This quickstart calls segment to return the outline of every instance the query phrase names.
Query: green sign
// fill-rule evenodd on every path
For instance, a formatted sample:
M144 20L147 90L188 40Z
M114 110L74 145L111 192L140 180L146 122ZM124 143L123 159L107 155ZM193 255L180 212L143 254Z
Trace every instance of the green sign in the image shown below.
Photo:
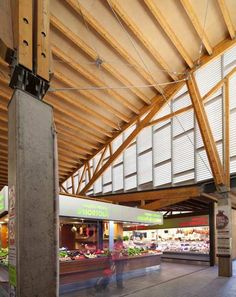
M3 194L0 194L0 213L4 211L5 209L5 198Z
M151 223L162 224L162 214L156 213L149 213L147 212L143 214L137 216L137 220L141 222L147 223Z
M16 267L13 266L9 264L9 283L15 287L16 287Z
M96 205L89 203L85 203L80 206L82 207L78 209L78 215L82 217L91 217L104 218L108 218L109 216L109 211L108 207L100 205Z

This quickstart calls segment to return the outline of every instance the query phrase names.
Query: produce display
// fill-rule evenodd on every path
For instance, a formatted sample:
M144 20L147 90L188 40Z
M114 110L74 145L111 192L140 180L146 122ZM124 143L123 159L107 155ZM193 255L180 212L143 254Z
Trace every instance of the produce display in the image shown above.
M90 250L84 251L79 250L71 251L70 251L64 248L61 248L59 252L59 258L61 262L76 260L87 259L91 259L105 257L112 256L112 252L108 250L100 250L92 251L94 250L88 251ZM159 250L150 250L146 248L132 247L127 247L129 248L124 248L121 252L121 256L125 257L129 257L142 255L147 254L158 254L162 252Z
M0 263L6 266L8 266L8 248L4 248L0 249Z

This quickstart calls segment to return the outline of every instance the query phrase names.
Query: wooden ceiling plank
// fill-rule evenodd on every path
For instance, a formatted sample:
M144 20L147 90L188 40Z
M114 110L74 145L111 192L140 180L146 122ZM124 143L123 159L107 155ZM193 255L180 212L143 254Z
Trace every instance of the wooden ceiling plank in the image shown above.
M59 112L67 116L71 119L76 120L74 121L83 123L83 125L87 126L100 133L101 133L101 135L105 134L106 136L111 137L112 135L112 133L108 132L104 129L93 122L89 121L88 119L83 117L80 115L78 115L66 106L61 107L55 99L50 96L46 96L48 97L44 100L47 101L45 102L52 103L54 110Z
M180 202L186 201L187 200L191 198L184 197L184 198L175 199L159 200L146 204L140 208L144 209L149 210L155 211L153 210L158 210L158 209L172 205L174 205Z
M190 20L198 35L203 44L207 51L210 56L213 52L212 46L211 46L209 41L208 38L205 33L203 35L203 28L200 23L196 14L194 11L192 6L189 0L180 0L182 4L182 5L186 12Z
M235 30L234 25L230 16L230 14L227 6L225 2L225 0L218 0L218 3L222 14L226 25L230 36L232 40L233 39L235 38Z
M121 97L115 90L109 89L109 87L101 80L96 77L91 73L79 64L77 63L57 47L53 45L52 48L53 54L58 58L66 63L73 69L78 72L84 77L95 85L95 86L100 87L107 88L106 90L108 94L115 98L122 104L127 106L128 107L125 102L127 101L127 100ZM148 98L144 97L147 98L144 100L141 98L145 103L150 104L151 104L151 102Z
M64 140L64 138L60 138L60 135L58 135L58 143L64 144L64 145L72 148L79 152L83 154L90 155L92 155L92 152L89 150L77 145L77 144L72 143Z
M74 33L56 18L55 16L51 15L51 23L54 28L55 28L62 34L66 37L74 44L79 48L83 50L92 60L96 61L97 57L97 53L90 47L81 39L80 40L79 36ZM102 63L101 67L102 67L112 76L118 81L122 83L123 85L127 87L132 85L132 83L124 76L120 73L112 66L108 63ZM137 96L144 99L145 101L146 96L137 88L134 87L129 90L134 93Z
M72 143L78 147L79 148L84 150L85 151L90 153L91 152L95 149L92 148L87 146L86 144L82 143L80 139L79 140L75 139L72 139L65 134L59 133L58 136L59 139L62 139L66 141L67 142Z
M71 151L70 148L68 148L63 145L59 143L58 144L58 151L59 151L61 156L66 158L70 158L74 160L78 163L81 163L81 160L86 160L86 156L81 154L77 152Z
M112 121L108 119L102 115L91 109L82 103L78 101L76 104L75 100L70 97L64 93L64 94L57 92L54 93L52 92L49 97L55 102L55 106L56 105L60 103L64 103L64 102L69 105L68 106L72 105L72 108L74 105L74 110L81 110L91 115L110 127L115 128L113 129L118 129L118 125ZM55 96L56 97L61 99L60 100L56 100Z
M106 124L114 128L115 129L117 129L117 124L113 121L109 119L97 112L83 104L82 102L78 101L77 101L64 93L64 94L57 92L56 93L50 92L55 96L57 96L61 98L62 100L67 102L71 105L78 109L80 109L94 116ZM127 123L129 121L129 117L128 117L123 114L121 119L123 120L123 117ZM58 75L57 78L57 79L62 82L65 83L65 80L61 80ZM116 117L121 118L119 117L121 113L119 111L118 113L119 116ZM113 111L112 114L113 115L114 115ZM108 111L107 108L106 111Z
M66 0L67 2L77 13L81 15L82 12L83 17L97 33L99 33L102 38L116 50L123 59L133 66L137 73L148 82L152 84L156 84L156 83L148 72L130 55L114 37L102 26L99 23L84 7L75 0ZM153 87L158 90L158 92L162 93L162 88L158 86Z
M64 118L59 117L57 113L55 111L56 118L55 116L55 121L56 125L59 124L72 130L73 131L83 134L86 137L92 141L96 140L97 142L101 143L105 143L106 141L99 136L92 132L87 129L86 128L86 127L74 125L76 124L74 122L73 124L66 119Z
M77 91L80 93L88 99L104 108L109 111L111 112L118 117L124 119L124 118L127 120L126 116L125 116L117 109L111 106L98 97L96 96L91 92L80 90ZM80 88L80 85L79 85L73 81L67 78L65 78L65 76L58 72L54 73L55 78L59 80L68 86L72 88Z
M115 0L106 0L109 4L115 11L126 24L129 28L140 41L154 58L158 64L162 67L163 70L167 71L168 74L172 79L177 80L177 75L173 74L169 66L164 60L158 52L139 29L138 27L131 19L119 3ZM74 0L70 0L68 1L72 1Z
M166 20L164 16L159 9L153 2L153 0L144 0L145 3L159 24L172 43L173 43L175 47L181 56L185 61L190 68L193 68L194 64L191 58L185 49L181 42L178 38L174 32L171 27Z
M187 84L188 89L189 93L198 123L206 151L215 182L218 187L220 187L224 185L223 167L221 163L220 158L216 146L207 116L202 100L200 94L197 84L193 75L190 75Z
M71 142L76 141L74 140L78 138L78 142L85 145L85 146L90 148L92 149L96 149L96 151L99 147L93 144L82 138L77 136L74 134L69 132L62 129L57 125L57 132L64 137L69 138Z

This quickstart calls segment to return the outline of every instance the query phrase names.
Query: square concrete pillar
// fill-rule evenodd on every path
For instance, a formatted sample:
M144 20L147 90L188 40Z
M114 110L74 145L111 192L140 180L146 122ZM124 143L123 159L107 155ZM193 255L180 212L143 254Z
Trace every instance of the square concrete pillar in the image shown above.
M228 193L224 193L220 199L218 200L218 204L216 214L216 218L217 240L217 251L218 261L219 273L218 271L219 276L228 277L232 277L232 217L231 200Z
M15 90L9 105L8 112L9 125L8 166L9 206L9 270L10 296L25 297L55 297L59 296L58 289L58 192L56 138L54 128L53 115L53 111L52 107L45 103L36 99L29 94L19 90Z

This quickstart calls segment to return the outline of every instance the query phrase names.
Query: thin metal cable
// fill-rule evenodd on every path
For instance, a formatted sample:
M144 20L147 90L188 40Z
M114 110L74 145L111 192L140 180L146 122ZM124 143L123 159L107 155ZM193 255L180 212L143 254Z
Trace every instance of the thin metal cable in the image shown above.
M114 10L111 4L110 4L109 0L107 0L108 3L115 17L119 23L122 28L123 31L126 32L126 33L134 48L138 54L141 59L142 62L147 70L154 81L155 83L155 80L152 75L147 66L145 62L135 45L128 32L124 27L118 16ZM189 136L183 125L174 111L173 113L173 117L176 118L182 129L185 135L186 135L190 142L193 147L194 147L194 143L193 142ZM211 175L212 173L210 169L200 154L196 150L196 152L199 156L201 160L209 172L210 172ZM171 108L170 104L163 91L161 94L164 99L169 107ZM206 10L204 23L205 21L206 23L207 10ZM207 4L207 8L208 10L208 6ZM205 27L205 24L204 25Z
M177 83L186 81L185 77L184 79L178 80L176 81L166 82L159 84L140 85L121 86L107 86L105 87L89 86L77 88L70 87L60 88L51 88L47 91L54 92L58 91L62 91L79 90L77 91L84 90L89 90L91 91L96 90L101 91L99 90L119 89L123 89L142 88L147 88L154 87L158 85L168 85L175 84Z
M202 34L201 39L199 51L199 56L198 58L196 67L198 67L200 64L200 60L203 49L203 40L205 33L205 29L207 16L208 12L209 0L207 0L207 3L205 13L204 21L202 30Z
M83 21L83 22L88 33L88 37L90 38L90 44L93 50L96 52L97 56L98 58L99 56L96 46L91 37L92 37L92 34L90 30L84 15L82 11L81 6L79 0L77 0L77 1L79 8ZM94 5L95 0L93 0L93 2L91 6L91 9ZM96 65L96 62L95 63Z
M153 77L146 64L144 61L144 60L138 49L137 49L135 44L133 40L128 32L125 28L120 19L113 8L109 0L107 0L108 3L117 21L121 27L124 32L127 36L135 50L144 66L146 70L149 74L153 81L156 82L156 81ZM162 68L161 68L162 70L164 69Z

